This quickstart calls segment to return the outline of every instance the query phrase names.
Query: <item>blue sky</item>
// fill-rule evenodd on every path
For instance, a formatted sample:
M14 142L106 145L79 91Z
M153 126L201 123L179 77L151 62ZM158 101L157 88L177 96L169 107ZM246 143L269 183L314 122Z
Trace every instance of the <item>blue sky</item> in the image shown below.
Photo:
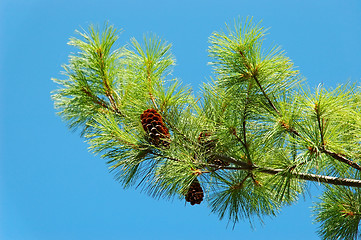
M313 88L322 82L325 86L333 87L348 81L361 81L361 2L357 0L282 1L278 0L233 1L229 0L217 1L173 1L71 0L56 1L46 0L1 0L0 5L0 239L8 240L147 239L267 239L319 239L315 233L318 225L312 224L310 208L318 192L313 191L313 198L301 199L297 205L285 208L278 217L266 220L264 226L258 225L252 230L248 222L240 222L234 229L209 211L206 204L191 206L180 200L168 201L154 199L135 189L122 189L109 173L103 159L91 154L78 133L72 133L55 113L49 93L57 87L50 78L61 78L62 64L67 63L69 52L76 51L66 44L76 29L85 28L91 23L102 25L105 21L124 31L118 42L119 46L128 42L131 37L141 38L145 32L153 32L174 45L172 50L177 60L174 75L195 89L211 75L207 54L208 38L213 31L221 30L226 22L231 23L234 18L252 16L256 22L263 20L262 25L270 29L265 44L280 44Z

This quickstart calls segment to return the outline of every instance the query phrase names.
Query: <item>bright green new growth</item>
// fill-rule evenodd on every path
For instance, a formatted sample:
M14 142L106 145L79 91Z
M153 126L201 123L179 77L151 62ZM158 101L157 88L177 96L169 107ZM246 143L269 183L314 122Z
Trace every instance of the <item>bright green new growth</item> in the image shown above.
M79 52L70 56L69 64L64 66L66 80L53 80L62 87L54 91L52 96L59 113L72 129L79 129L93 152L106 159L110 169L124 187L135 186L140 187L154 197L177 198L183 199L195 178L200 182L212 212L235 223L244 219L262 221L263 217L276 215L284 205L293 204L307 189L306 181L317 182L327 185L327 189L314 208L316 219L320 224L319 234L324 239L357 239L361 211L360 206L360 162L361 113L360 88L354 85L340 86L333 90L328 90L321 86L314 91L308 90L292 63L277 46L266 52L262 46L266 30L248 20L243 25L235 22L235 28L227 27L225 32L214 32L210 38L209 53L214 71L213 82L204 84L199 96L194 96L190 88L184 86L171 75L175 60L170 50L172 46L154 35L146 36L141 43L132 38L129 45L116 49L117 31L110 25L101 30L91 26L88 33L80 33L80 38L71 38L69 44L77 48ZM155 109L161 116L170 133L167 147L154 145L143 128L140 116L146 109ZM200 137L207 133L207 146ZM227 164L219 164L215 160L222 161Z

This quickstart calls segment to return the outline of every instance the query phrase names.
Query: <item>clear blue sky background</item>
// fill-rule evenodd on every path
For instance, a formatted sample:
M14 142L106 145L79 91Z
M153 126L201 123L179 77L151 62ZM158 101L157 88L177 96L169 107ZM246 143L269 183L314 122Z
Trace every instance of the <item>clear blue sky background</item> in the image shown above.
M198 206L185 205L184 201L175 201L156 200L134 189L123 190L108 171L104 161L88 152L87 146L77 133L72 133L55 113L49 92L57 87L49 78L61 78L61 65L67 62L68 54L75 50L66 45L69 37L74 35L74 31L91 23L102 24L107 21L116 26L125 30L117 44L122 45L128 42L131 37L141 38L144 33L153 32L172 43L177 62L174 75L196 88L211 75L207 56L208 38L212 32L223 28L225 23L239 17L253 16L255 21L263 20L262 26L270 27L267 44L276 43L282 46L313 88L322 82L327 86L332 87L350 80L359 82L361 77L361 2L357 0L338 1L332 0L263 1L225 0L220 1L188 0L176 1L70 0L55 1L47 0L0 0L0 7L0 150L0 240L45 240L146 239L278 239L319 239L315 233L318 225L312 224L310 207L317 196L316 190L312 198L301 199L297 205L285 208L277 218L267 219L264 226L258 225L252 230L247 222L242 222L233 229L210 212L205 203Z

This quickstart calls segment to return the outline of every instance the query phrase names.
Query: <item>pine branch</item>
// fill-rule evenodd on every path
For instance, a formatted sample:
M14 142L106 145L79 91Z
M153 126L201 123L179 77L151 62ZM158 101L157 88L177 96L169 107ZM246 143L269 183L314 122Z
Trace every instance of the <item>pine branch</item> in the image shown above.
M316 104L315 109L317 117L318 125L320 133L321 141L322 146L320 148L322 153L324 153L339 161L348 165L357 170L361 171L361 166L351 160L348 159L341 155L331 151L325 149L324 142L323 132L323 128L321 125L321 120L319 114L318 107ZM253 76L256 82L260 88L264 96L268 101L277 114L280 115L280 113L264 91L257 78L254 74ZM287 129L289 133L292 133L297 136L302 138L301 134L298 131L291 127L287 126L286 130ZM240 50L241 55L244 57L244 56Z
M359 153L357 149L360 134L359 99L352 94L340 91L322 95L325 101L305 95L304 100L298 96L293 106L288 98L297 96L292 89L299 80L297 71L293 70L293 63L276 46L265 56L261 47L265 31L257 26L253 27L249 21L244 27L229 35L215 33L211 39L212 46L210 52L218 79L215 87L204 92L204 105L202 109L189 93L182 90L176 93L176 83L169 87L166 82L174 61L169 45L154 36L144 42L144 47L133 38L134 51L125 48L109 52L117 37L112 27L107 27L100 39L99 32L91 28L91 34L81 34L85 41L72 38L70 44L80 49L79 53L71 57L69 65L65 67L69 80L58 81L63 87L53 97L59 109L72 128L84 126L87 140L94 153L102 153L102 157L110 160L112 170L117 171L117 177L126 187L141 179L140 184L148 187L153 196L183 196L194 179L199 177L200 183L209 189L212 211L218 212L221 219L228 211L230 220L236 221L245 217L273 215L285 204L294 202L305 189L304 181L318 182L335 191L328 195L328 204L321 211L336 207L319 222L332 221L324 225L326 240L331 230L337 233L344 231L344 239L350 239L350 234L357 234L361 211L357 208L347 208L349 203L359 207L361 181L348 174L344 178L334 177L361 171L361 166L355 162ZM170 129L166 148L156 146L142 130L147 130L139 119L140 112L152 106L163 114L160 128L165 123ZM209 130L213 136L203 142L196 139L199 132ZM318 166L319 158L323 160L321 172L330 172L329 176L309 173ZM340 225L344 219L356 219L350 229L346 230L348 224ZM260 187L263 180L270 180L270 185ZM300 115L288 110L295 105ZM353 191L354 198L342 198ZM333 198L338 192L341 205ZM348 158L340 152L349 150ZM154 116L149 121L158 122ZM344 116L351 116L345 123ZM301 110L302 100L306 107ZM225 154L241 157L236 159ZM312 111L312 102L317 102ZM326 108L321 108L321 101Z
M341 155L325 149L324 145L323 128L321 125L321 121L319 113L319 108L317 104L316 103L315 109L317 117L318 125L320 133L322 147L321 145L321 152L326 154L337 160L350 166L357 170L361 171L361 166L354 162L346 158ZM252 72L252 76L255 81L260 89L263 95L266 99L270 105L279 116L281 116L281 114L270 99L261 85L257 77L257 71L252 69L246 58L241 50L239 50L239 52L245 62L245 64L248 70ZM301 136L298 131L293 128L289 127L287 128L288 132L293 134L299 137L301 137Z
M275 106L271 100L268 96L263 88L260 83L258 79L256 74L252 74L253 79L255 80L261 91L264 96L270 105L280 117L281 115L281 114L277 108Z
M100 60L99 66L102 80L104 85L105 90L105 94L108 98L115 113L122 115L121 111L118 108L115 100L113 96L113 92L114 92L110 86L108 77L106 71L106 65L104 59L104 55L100 46L97 50L97 54Z
M340 154L333 152L322 147L320 150L321 152L326 154L337 160L350 166L357 170L361 171L361 166L353 161L346 158Z
M317 123L318 121L318 127L320 132L321 144L323 148L325 144L324 139L324 133L323 124L321 127L321 119L319 106L316 102L314 109L316 113Z
M324 145L323 145L319 148L320 150L320 152L324 153L329 156L339 161L348 165L353 168L358 170L361 171L361 166L355 162L343 156L342 155L326 149ZM289 128L291 127L287 128L288 132L292 133L299 137L301 137L301 135L293 128ZM322 132L321 135L322 139L321 140L323 144L323 141ZM319 125L320 129L321 132L322 130L321 125Z
M151 88L152 84L151 79L151 72L149 64L151 63L147 64L147 71L146 69L147 75L147 79L149 91L149 95L152 102L156 110L157 109L158 111L158 107L155 101L155 98L152 93Z
M296 178L304 180L317 182L330 184L335 185L354 187L361 187L361 180L341 178L328 176L320 175L305 173L299 173L291 171L290 174ZM221 155L216 155L220 160L235 164L236 165L241 167L237 168L234 168L234 170L243 170L256 171L268 174L275 175L285 171L285 169L277 169L262 167L260 167L254 164L249 164L229 156Z
M248 86L246 100L244 105L243 120L242 124L243 128L243 142L244 146L248 161L251 163L251 159L249 151L249 147L247 141L246 124L247 111L248 105L250 101L250 96L249 98L251 87L252 89L252 83L250 82Z
M83 89L82 87L82 91L89 97L90 97L95 104L99 105L104 108L109 109L110 109L106 102L102 99L93 94L90 90L84 87Z
M239 52L245 62L247 68L251 73L252 78L254 79L261 91L263 95L266 99L270 105L280 117L281 115L281 114L277 108L275 106L271 100L268 96L263 88L260 83L257 76L257 68L253 69L249 63L248 62L246 58L241 50L239 50Z
M264 173L272 175L275 175L286 171L286 169L278 169L263 167L258 166L254 164L245 162L228 156L218 154L214 156L223 161L231 163L240 167L232 167L215 165L211 164L207 164L208 167L214 167L215 171L224 169L231 170L240 170L255 171ZM290 171L290 174L296 178L308 181L312 181L316 182L342 186L354 187L361 188L361 180L343 178L335 177L320 175L305 173L301 173ZM157 156L173 161L181 162L181 160L179 159L152 152L153 155ZM292 170L293 168L289 168Z

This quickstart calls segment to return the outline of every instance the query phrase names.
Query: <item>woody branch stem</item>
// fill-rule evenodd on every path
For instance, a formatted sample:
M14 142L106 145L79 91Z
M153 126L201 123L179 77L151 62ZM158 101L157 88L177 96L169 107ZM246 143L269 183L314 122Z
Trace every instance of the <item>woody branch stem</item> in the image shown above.
M335 185L354 187L361 187L361 180L353 179L340 178L336 177L320 175L305 173L298 173L290 170L290 174L296 178L304 180L317 182L330 184ZM234 164L238 166L239 166L238 170L252 170L268 174L275 175L285 171L285 169L276 169L264 167L260 167L253 164L249 164L231 157L222 155L217 155L218 158L224 161L226 161Z

